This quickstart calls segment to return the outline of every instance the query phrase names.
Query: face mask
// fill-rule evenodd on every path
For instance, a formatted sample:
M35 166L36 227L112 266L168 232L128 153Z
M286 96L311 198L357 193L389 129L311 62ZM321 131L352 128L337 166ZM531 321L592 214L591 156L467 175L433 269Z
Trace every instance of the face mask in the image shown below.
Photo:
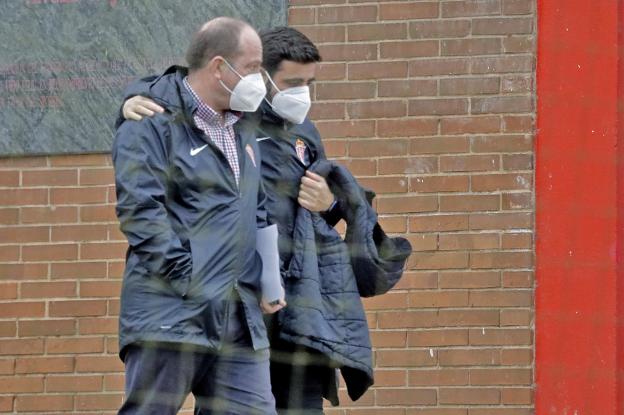
M235 111L250 112L255 112L259 106L266 94L266 87L263 79L260 73L255 73L247 75L244 77L239 74L226 60L225 62L228 66L235 74L239 76L240 80L232 91L221 81L221 85L228 91L230 92L230 109Z
M310 90L308 86L293 87L280 91L269 76L269 80L278 92L273 96L272 101L269 103L275 112L284 119L295 124L301 124L305 119L311 106Z

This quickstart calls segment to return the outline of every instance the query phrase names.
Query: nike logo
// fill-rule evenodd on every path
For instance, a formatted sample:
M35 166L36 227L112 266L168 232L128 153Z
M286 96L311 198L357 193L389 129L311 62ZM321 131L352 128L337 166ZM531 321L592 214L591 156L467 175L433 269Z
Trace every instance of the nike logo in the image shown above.
M197 155L200 152L207 147L207 144L197 148L192 148L190 151L190 155L193 156Z
M257 138L257 142L263 141L271 138L269 137L259 137L261 138Z

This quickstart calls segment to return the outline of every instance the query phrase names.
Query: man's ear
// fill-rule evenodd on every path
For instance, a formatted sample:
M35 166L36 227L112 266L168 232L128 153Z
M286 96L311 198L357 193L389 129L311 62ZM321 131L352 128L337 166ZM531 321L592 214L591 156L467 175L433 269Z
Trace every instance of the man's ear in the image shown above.
M220 56L215 56L210 60L206 66L208 70L217 80L221 80L223 76L223 72L226 68L225 60Z

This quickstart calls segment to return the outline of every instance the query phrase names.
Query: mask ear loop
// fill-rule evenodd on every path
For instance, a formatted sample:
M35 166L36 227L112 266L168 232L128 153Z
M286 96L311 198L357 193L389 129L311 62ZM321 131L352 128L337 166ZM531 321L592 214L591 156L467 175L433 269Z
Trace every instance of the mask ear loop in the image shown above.
M274 82L272 78L268 72L264 68L260 69L263 71L271 85L275 88L277 92L275 95L281 91ZM264 98L265 102L271 106L273 109L274 107L271 101L269 101L267 97L268 93Z

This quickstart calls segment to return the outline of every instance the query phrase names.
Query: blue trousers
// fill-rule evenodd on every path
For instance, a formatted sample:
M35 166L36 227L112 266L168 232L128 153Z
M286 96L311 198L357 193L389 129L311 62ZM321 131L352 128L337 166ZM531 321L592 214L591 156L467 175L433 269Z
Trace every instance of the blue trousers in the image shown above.
M144 343L129 346L125 352L124 362L126 367L126 399L118 414L123 415L176 415L189 393L193 393L196 400L195 414L208 415L276 415L275 403L271 390L269 367L269 349L254 351L246 324L242 323L243 316L240 307L236 307L236 311L230 315L226 337L223 348L218 351L211 351L192 346L174 343Z

